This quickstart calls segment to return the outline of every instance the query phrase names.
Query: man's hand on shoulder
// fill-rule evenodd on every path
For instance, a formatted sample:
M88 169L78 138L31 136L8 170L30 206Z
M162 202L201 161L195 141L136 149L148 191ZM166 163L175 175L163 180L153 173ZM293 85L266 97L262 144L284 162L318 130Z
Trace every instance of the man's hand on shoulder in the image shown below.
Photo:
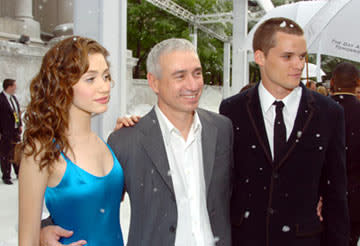
M323 220L322 211L323 202L323 198L320 196L317 206L317 215L319 218L320 222L324 221Z
M60 238L63 237L67 238L72 236L73 235L73 231L69 231L62 228L58 226L53 225L49 225L49 226L44 227L41 229L40 236L40 246L61 246L64 244L59 243ZM79 240L79 241L69 244L69 246L81 246L86 244L87 242L84 240Z
M131 116L129 117L121 117L117 118L116 125L114 129L114 131L121 129L123 127L129 127L133 126L138 122L141 117L139 116Z

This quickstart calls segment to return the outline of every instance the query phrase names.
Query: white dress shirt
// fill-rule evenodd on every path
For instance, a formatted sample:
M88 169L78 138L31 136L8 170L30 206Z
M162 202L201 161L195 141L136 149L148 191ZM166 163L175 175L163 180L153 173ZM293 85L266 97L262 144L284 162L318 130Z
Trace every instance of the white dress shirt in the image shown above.
M174 189L177 207L177 222L175 242L175 246L209 246L215 245L214 237L212 233L210 223L206 202L206 190L203 169L202 148L201 135L202 127L197 113L195 112L193 121L186 141L178 129L173 125L161 111L157 104L154 109L158 119L164 142L170 169L170 173Z
M273 105L274 101L281 101L285 104L282 112L286 128L286 139L288 140L291 133L293 129L295 121L301 98L302 92L302 88L299 86L293 89L291 93L281 100L278 100L265 88L261 82L258 88L260 102L263 116L269 145L271 150L272 157L274 158L274 149L273 145L274 129L274 123L276 114L275 110L276 106Z

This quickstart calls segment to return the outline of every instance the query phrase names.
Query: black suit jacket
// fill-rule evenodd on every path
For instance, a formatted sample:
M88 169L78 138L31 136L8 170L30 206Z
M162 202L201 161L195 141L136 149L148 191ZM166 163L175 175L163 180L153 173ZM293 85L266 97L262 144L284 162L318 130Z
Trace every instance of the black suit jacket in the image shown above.
M348 245L349 229L349 222L346 192L345 149L344 124L344 115L343 110L339 105L329 98L307 89L302 85L302 95L294 126L288 141L284 157L277 163L273 163L269 146L259 99L258 88L257 86L223 101L220 107L220 112L231 119L234 127L234 161L235 169L234 186L231 203L231 214L233 239L234 245L249 246L296 246L304 245L311 246L320 245L320 233L324 228L324 245L341 246ZM323 209L324 223L320 222L315 210L321 194L323 198Z
M11 106L8 101L4 92L0 92L0 136L1 134L0 141L0 154L3 156L7 156L11 150L13 146L14 143L19 140L19 138L20 134L19 129L15 129L15 119L13 114L13 110ZM15 102L17 106L18 109L20 109L20 106L15 96L14 95ZM19 115L20 119L20 126L21 124L21 115Z
M348 194L349 206L350 220L353 221L360 222L360 101L354 95L344 94L338 94L331 97L344 108L345 115L346 147L346 159L348 182Z

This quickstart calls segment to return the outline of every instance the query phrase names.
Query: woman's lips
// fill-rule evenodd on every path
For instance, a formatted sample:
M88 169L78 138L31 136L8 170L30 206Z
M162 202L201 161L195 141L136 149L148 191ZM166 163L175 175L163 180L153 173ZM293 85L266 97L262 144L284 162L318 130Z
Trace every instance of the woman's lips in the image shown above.
M107 104L109 100L109 96L105 96L107 97L104 97L100 98L94 100L97 102L103 104Z

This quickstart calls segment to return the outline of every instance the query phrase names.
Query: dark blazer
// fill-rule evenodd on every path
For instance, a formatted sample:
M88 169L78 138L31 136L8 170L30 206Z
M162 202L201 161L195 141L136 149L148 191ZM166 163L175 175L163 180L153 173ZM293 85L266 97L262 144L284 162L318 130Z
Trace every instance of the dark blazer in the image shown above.
M349 205L350 221L360 222L360 101L354 95L344 94L338 94L331 97L344 108L345 115L346 147L346 163L347 167L348 187L348 195Z
M111 134L107 141L115 153L124 170L126 191L129 195L131 207L131 217L128 241L128 246L174 245L177 220L177 210L174 190L171 177L169 173L169 166L162 135L154 109L137 123L134 127L121 129ZM232 156L232 139L233 135L231 121L223 116L203 110L197 109L202 126L202 141L204 173L207 195L207 207L213 234L219 239L216 245L231 245L230 206L230 195Z
M278 163L273 163L264 123L258 92L257 86L223 101L220 107L220 112L231 119L234 127L234 187L231 202L231 216L233 240L233 245L250 246L320 246L320 233L324 228L324 245L341 246L348 245L349 229L349 223L346 193L344 120L343 110L339 105L329 98L307 89L302 85L302 95L294 126L286 147L285 153ZM320 223L316 210L320 195L323 196L323 209L324 223Z
M11 106L8 101L4 92L1 92L0 95L0 153L3 157L4 156L8 155L12 148L11 142L12 143L14 143L19 140L20 133L18 129L15 129L15 119L13 114L13 110ZM14 97L16 105L19 110L20 106L15 96ZM20 126L21 124L21 115L19 115L20 119Z

